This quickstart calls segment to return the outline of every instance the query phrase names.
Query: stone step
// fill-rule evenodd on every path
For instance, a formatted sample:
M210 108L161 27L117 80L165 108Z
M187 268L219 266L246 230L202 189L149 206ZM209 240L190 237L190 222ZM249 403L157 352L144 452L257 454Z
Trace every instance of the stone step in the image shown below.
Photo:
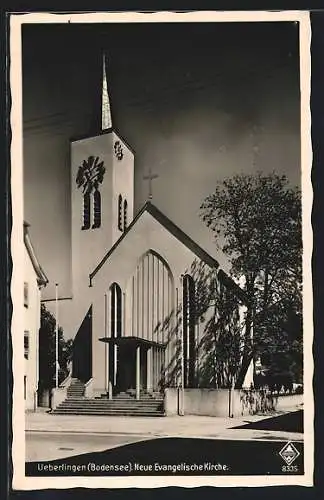
M152 408L161 407L163 404L163 402L159 402L149 403L141 402L129 404L126 402L117 404L117 403L111 401L103 402L103 403L91 401L72 401L66 400L59 404L71 407L73 406L86 407L91 407L106 408L104 407L113 408L132 408L145 407Z
M86 401L75 401L71 402L66 400L60 403L59 407L69 408L102 409L113 409L111 410L123 409L140 410L144 408L156 410L154 409L161 409L164 407L162 403L146 404L148 403L129 404L125 403L121 404L116 404L109 402L102 404L89 401L85 402Z
M127 416L158 417L164 416L164 399L162 394L158 392L150 393L143 390L140 391L140 399L136 400L136 391L132 389L118 393L110 400L107 393L95 398L89 398L85 397L85 384L73 378L71 385L67 389L67 398L51 413L55 414L76 415Z
M143 404L149 404L147 405L156 404L163 404L163 398L157 399L148 399L144 398L138 399L134 399L130 400L126 398L124 399L120 398L118 399L98 398L94 399L90 398L86 398L85 396L77 396L73 395L66 397L65 401L73 403L74 402L84 402L87 404L91 403L92 404L112 404L116 405L123 404L129 405L136 404L134 405Z
M139 399L134 398L120 397L114 397L110 399L107 397L94 398L94 400L99 401L118 401L116 402L123 401L127 401L131 403L135 401L144 401L148 402L163 401L164 399L163 397L155 398L143 397L141 395Z
M52 412L53 414L70 415L83 415L106 416L121 416L154 417L163 417L164 413L160 411L150 411L152 412L145 411L141 411L137 412L128 410L122 410L118 411L112 410L104 410L100 411L96 410L74 409L57 409Z
M132 408L136 409L141 408L160 408L163 406L162 403L158 403L153 405L145 404L132 405L122 404L118 405L114 404L90 404L92 403L87 404L74 402L73 403L67 402L63 402L59 405L62 406L67 407L96 408L110 408L114 409L123 408L129 409L127 408Z
M147 399L149 398L142 398L138 399L132 398L117 398L113 397L112 399L98 397L100 398L91 398L84 396L80 396L82 397L77 397L73 398L73 396L67 399L71 400L75 399L76 400L100 402L108 402L106 401L119 403L122 402L126 402L130 404L134 402L139 402L141 401L150 403L159 402L163 402L164 398L160 397L159 399L155 398Z
M123 417L131 416L138 417L147 417L145 416L151 417L149 416L158 417L164 417L165 415L160 412L142 412L138 413L134 412L120 412L117 414L114 412L104 411L106 412L87 412L80 410L67 411L65 410L59 410L61 411L56 411L55 410L54 415L69 415L100 416Z
M158 408L136 408L138 409L130 408L95 408L73 407L63 407L59 406L55 411L55 412L59 411L72 412L76 411L97 413L106 412L111 412L112 414L129 413L139 414L144 413L159 413L163 414L163 410Z
M130 396L122 394L119 394L114 396L115 399L127 399L132 400L136 399L136 396ZM153 400L157 398L161 398L161 395L157 396L150 395L140 394L140 399L144 399ZM103 398L107 398L107 396L108 395L104 394L100 396Z
M145 407L147 406L139 407L101 407L87 406L89 407L83 406L72 406L60 405L56 408L61 409L70 410L68 409L74 410L78 409L88 411L88 410L93 411L126 411L132 411L136 412L145 411L151 412L149 411L162 411L162 407Z
M163 401L155 401L153 402L140 400L131 402L127 401L105 400L103 401L99 400L84 399L66 399L59 404L90 406L94 406L103 407L107 406L120 407L120 406L131 407L145 406L152 407L163 405Z

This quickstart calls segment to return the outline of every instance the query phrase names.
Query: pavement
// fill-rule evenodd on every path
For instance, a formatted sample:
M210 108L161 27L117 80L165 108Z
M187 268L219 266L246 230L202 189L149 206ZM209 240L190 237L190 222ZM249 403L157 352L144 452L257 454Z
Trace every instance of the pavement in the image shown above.
M295 425L273 425L273 421L278 422L283 419L293 423L296 412L299 408L295 408L295 413L291 413L292 409L274 413L267 416L254 415L235 418L226 418L188 415L184 416L151 417L95 416L53 415L45 409L39 409L35 412L26 412L25 417L26 452L25 457L27 462L58 459L91 452L101 452L128 444L149 441L159 438L197 438L209 440L230 441L257 441L261 442L278 441L286 441L303 442L303 432L293 432Z
M234 428L269 418L274 418L274 413L267 417L256 415L232 418L227 418L189 415L183 416L153 417L93 416L54 415L43 410L39 410L35 412L26 413L25 421L26 425L25 429L29 434L38 432L78 434L82 433L94 435L100 434L105 435L126 435L150 437L189 437L233 439L249 439L292 440L303 441L303 434L299 432L290 432L286 430L271 430L247 428ZM279 416L290 412L282 411L275 413Z
M96 434L81 433L55 432L31 431L33 432L26 432L26 437L25 458L26 462L30 462L49 461L59 459L64 459L73 456L88 453L93 453L108 450L132 443L136 443L145 440L139 436L133 436L129 434L120 435L116 434L111 435L98 433Z

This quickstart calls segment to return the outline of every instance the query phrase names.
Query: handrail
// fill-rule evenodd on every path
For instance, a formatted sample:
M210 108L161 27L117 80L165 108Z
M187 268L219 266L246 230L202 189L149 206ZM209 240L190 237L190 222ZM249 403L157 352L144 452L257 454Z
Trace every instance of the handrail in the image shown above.
M70 372L64 380L63 380L59 386L59 387L63 388L68 387L71 385L72 377Z
M93 384L94 380L95 379L91 378L84 384L84 396L88 398L91 398L93 395Z

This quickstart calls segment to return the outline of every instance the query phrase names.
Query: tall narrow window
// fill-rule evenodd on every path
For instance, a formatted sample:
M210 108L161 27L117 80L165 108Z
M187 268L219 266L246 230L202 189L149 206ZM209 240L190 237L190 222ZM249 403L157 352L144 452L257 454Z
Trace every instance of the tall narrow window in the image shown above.
M28 308L29 300L28 287L28 283L26 282L24 282L24 305L27 309Z
M83 224L82 229L85 230L90 228L90 205L91 207L90 193L88 192L86 192L83 197Z
M117 283L113 283L110 288L110 313L111 335L112 338L117 338L121 337L122 329L122 294L120 286Z
M124 221L124 232L127 228L127 214L128 204L126 198L124 201L124 205L123 209L124 213L123 215Z
M97 191L99 186L103 181L106 169L105 170L104 162L100 160L99 156L88 156L88 158L83 160L78 168L75 180L78 189L82 189L83 197L83 224L82 229L89 229L92 222L94 227L100 227L95 225L95 221L91 220L91 210L93 209L93 205L91 201L93 190Z
M101 225L101 196L100 192L96 189L94 192L93 198L94 206L94 220L92 228L99 228Z
M193 387L195 375L195 303L195 286L193 278L189 275L185 275L183 279L183 345L184 367L184 381L185 387Z
M122 207L123 203L121 193L118 197L118 229L121 231L123 231L123 222Z
M24 333L24 355L25 359L28 359L29 357L29 333L30 332L26 331Z

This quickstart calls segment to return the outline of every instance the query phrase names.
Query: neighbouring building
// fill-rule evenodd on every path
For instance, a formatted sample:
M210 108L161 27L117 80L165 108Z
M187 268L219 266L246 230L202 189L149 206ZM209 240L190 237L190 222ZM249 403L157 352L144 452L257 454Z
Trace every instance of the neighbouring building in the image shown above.
M28 230L29 224L24 222L24 323L24 370L23 374L24 378L24 389L25 409L32 410L36 408L37 404L38 376L38 343L40 323L41 303L41 290L48 282L47 278L38 261L32 244Z

